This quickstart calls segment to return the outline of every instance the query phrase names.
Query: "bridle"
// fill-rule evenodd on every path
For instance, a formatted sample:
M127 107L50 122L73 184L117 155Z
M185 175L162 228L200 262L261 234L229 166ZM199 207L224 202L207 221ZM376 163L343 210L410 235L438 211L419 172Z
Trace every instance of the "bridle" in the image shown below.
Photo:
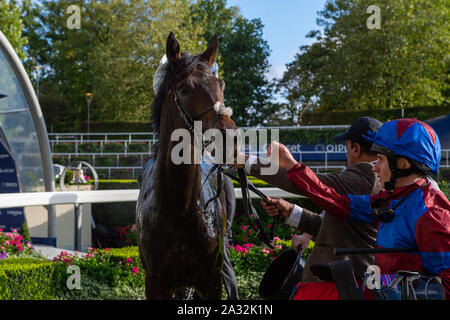
M178 110L189 130L192 134L194 131L194 122L204 115L208 113L213 110L217 111L216 112L216 117L213 124L212 128L215 128L219 115L226 115L231 116L232 112L231 108L225 107L222 103L218 102L193 117L188 113L181 103L174 85L172 81L170 81L170 87L174 94L174 99Z
M201 211L205 213L210 203L218 199L222 191L222 173L239 182L241 186L244 207L244 211L250 223L251 228L255 231L257 237L270 248L274 248L272 243L275 231L279 224L280 220L279 216L276 216L268 233L264 229L263 224L258 214L251 201L250 194L250 189L261 197L267 203L267 197L260 191L248 180L244 169L238 169L239 178L223 170L223 164L214 164L209 171L206 178L200 188L198 199L197 203ZM175 103L179 112L190 132L195 134L194 122L212 110L216 110L216 116L212 128L216 127L218 118L221 114L231 116L232 112L231 108L225 107L222 103L218 102L193 117L186 111L181 102L172 81L170 81L170 89L173 90ZM208 200L204 206L200 206L200 201L201 191L209 177L217 169L217 190L216 195ZM210 144L215 141L213 136L209 142L202 141L202 151Z

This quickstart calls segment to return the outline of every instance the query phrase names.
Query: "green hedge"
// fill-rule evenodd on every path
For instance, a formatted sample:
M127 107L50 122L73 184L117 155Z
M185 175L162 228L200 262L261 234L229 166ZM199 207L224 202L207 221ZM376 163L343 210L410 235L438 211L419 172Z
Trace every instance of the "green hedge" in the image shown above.
M8 258L0 261L0 300L10 299L21 300L52 299L55 297L57 288L59 287L58 282L61 278L54 263L30 258Z
M0 299L4 300L35 299L57 300L102 299L145 299L144 290L145 284L143 271L137 247L127 247L120 249L111 249L91 250L88 257L80 259L69 255L61 254L56 261L49 261L26 258L10 258L0 261ZM280 240L275 250L269 250L256 246L240 251L238 246L230 248L231 261L234 266L240 295L242 299L258 299L258 287L264 272L276 256L289 247L289 243ZM80 267L80 279L81 289L68 289L66 283L71 274L66 272L69 265L75 265ZM224 290L222 298L226 298Z
M63 254L55 261L50 261L33 258L25 258L17 257L0 260L0 300L37 300L82 299L115 298L109 295L113 288L124 287L134 290L142 291L144 284L144 275L140 261L137 247L130 247L121 249L107 249L91 251L89 258L79 258ZM66 272L69 265L76 265L80 267L81 289L68 289L66 283L71 274Z
M304 112L302 125L327 125L350 124L360 117L367 116L372 116L383 122L402 117L402 109L397 107L390 109L377 109L349 111L344 110L326 111L320 111ZM147 121L90 121L91 132L149 132L153 131L153 127L151 123ZM415 117L421 120L426 120L443 114L447 114L449 109L448 105L440 106L414 106L404 108L404 117ZM53 132L81 132L86 131L87 126L87 122L73 122L71 127L65 123L53 125Z
M371 110L349 111L342 110L330 111L323 111L305 112L303 115L302 125L331 125L350 124L360 117L369 116L373 117L383 122L403 117L402 116L402 108L393 108L391 109L377 109ZM449 105L444 105L442 106L422 106L408 107L404 108L404 117L413 117L423 121L445 114L449 113Z

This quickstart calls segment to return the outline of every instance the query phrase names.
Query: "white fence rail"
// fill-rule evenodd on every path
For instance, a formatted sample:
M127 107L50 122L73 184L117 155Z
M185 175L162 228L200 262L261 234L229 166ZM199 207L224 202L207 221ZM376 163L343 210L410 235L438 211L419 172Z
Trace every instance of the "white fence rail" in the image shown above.
M69 204L105 203L116 202L134 202L138 200L139 189L131 189L127 190L111 190L89 191L72 191L50 192L12 193L0 194L0 209L16 207L39 206ZM261 191L268 196L274 197L291 198L302 198L303 196L287 192L278 188L260 188ZM234 188L236 199L242 199L242 194L240 188ZM258 198L260 197L251 191L251 198Z
M80 157L85 157L89 158L88 162L93 165L95 169L104 171L108 179L111 179L112 174L120 170L127 170L131 171L131 178L135 179L146 161L147 157L151 155L151 150L152 146L157 140L156 133L152 132L134 132L130 133L48 133L53 157L63 156L68 158L69 163L73 158ZM301 162L303 162L303 156L314 154L319 154L323 155L323 160L313 161L311 168L317 171L321 170L336 169L345 170L345 167L336 163L330 165L329 155L341 154L345 154L345 151L341 152L337 151L303 151L293 152L293 154L298 156ZM249 129L265 129L269 130L276 129L291 130L302 129L307 130L316 129L345 129L349 125L335 125L333 126L308 126L286 127L240 128L244 130ZM70 143L74 145L74 152L68 152L58 153L54 152L55 146L61 143ZM93 143L99 144L100 150L96 152L79 152L79 145ZM148 149L144 152L129 152L127 147L134 143L146 144ZM450 168L449 157L450 149L442 149L442 155L441 168ZM123 149L119 152L104 152L106 144L111 144L114 143L123 143ZM98 163L99 157L114 157L114 165L107 165ZM121 158L135 157L138 163L129 164L125 163L121 164ZM310 164L307 160L305 163Z

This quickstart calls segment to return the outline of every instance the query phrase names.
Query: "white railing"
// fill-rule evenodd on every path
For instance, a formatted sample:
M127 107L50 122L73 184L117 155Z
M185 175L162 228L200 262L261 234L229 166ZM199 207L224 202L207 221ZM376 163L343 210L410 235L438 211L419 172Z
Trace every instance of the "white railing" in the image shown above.
M150 156L152 145L157 141L155 132L134 132L130 133L49 133L49 139L52 151L54 156L62 156L67 157L69 162L75 157L90 157L86 160L97 170L104 171L107 175L107 179L111 179L112 173L121 170L127 170L131 171L131 179L135 179L146 161L146 157ZM300 162L313 165L314 166L310 166L318 172L322 170L336 169L345 170L345 167L334 162L333 165L329 165L330 154L345 154L345 151L340 152L323 150L325 151L306 151L292 152L293 156L298 156ZM335 125L333 126L319 126L277 127L264 127L240 128L244 130L249 129L281 129L286 130L303 129L307 130L312 129L345 129L350 125ZM55 144L60 143L70 143L74 144L74 152L57 153L53 152ZM80 144L87 144L92 143L100 144L100 151L96 152L79 152L79 148ZM119 143L123 144L123 150L120 152L104 152L104 146L109 143ZM128 152L129 146L134 143L145 143L147 146L145 152ZM449 157L449 153L450 149L442 149L442 155L441 168L450 168ZM106 157L104 156L115 157L115 161L114 165L107 166L96 163L99 157ZM121 164L121 158L137 157L138 165ZM323 155L323 160L310 161L304 159L304 155L310 155L312 154Z
M0 209L16 207L39 206L69 204L78 204L116 202L133 202L137 201L139 193L139 189L131 189L127 190L108 190L86 191L72 191L50 192L9 193L4 194L0 194ZM259 188L265 195L273 197L290 198L302 198L303 196L287 192L278 188ZM236 199L242 199L242 194L240 188L234 188ZM251 198L258 198L260 197L251 191L250 192Z

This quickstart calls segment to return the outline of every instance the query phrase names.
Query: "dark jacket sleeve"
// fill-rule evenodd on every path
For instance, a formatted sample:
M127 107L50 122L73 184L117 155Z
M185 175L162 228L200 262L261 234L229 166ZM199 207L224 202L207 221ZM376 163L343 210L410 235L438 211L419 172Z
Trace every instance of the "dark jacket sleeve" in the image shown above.
M324 216L320 214L304 209L299 222L298 230L302 232L305 232L315 237L317 236L322 225L323 220Z

